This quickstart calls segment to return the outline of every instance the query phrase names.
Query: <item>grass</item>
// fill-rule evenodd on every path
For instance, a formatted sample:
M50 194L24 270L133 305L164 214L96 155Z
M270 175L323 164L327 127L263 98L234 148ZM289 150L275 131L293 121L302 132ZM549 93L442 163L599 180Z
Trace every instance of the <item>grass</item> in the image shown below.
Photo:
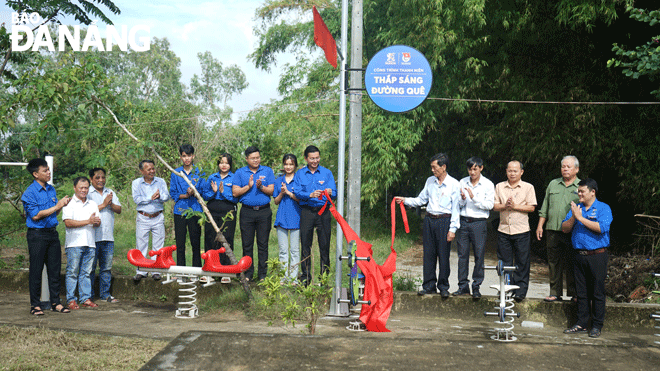
M41 328L28 328L9 326L0 326L0 341L3 345L0 349L0 370L137 370L141 367L167 345L167 341L143 338L106 336L57 331Z

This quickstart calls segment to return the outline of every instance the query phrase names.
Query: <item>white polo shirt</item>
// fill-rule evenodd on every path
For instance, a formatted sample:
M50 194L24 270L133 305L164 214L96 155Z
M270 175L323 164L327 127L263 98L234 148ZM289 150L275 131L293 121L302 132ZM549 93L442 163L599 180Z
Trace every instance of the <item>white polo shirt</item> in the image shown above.
M115 213L110 206L109 206L100 211L101 225L95 229L96 233L95 241L114 241L113 231L114 227ZM97 191L94 187L90 187L87 199L92 201L99 205L104 202L105 199L111 191L113 194L112 203L116 205L121 206L116 193L110 189L104 187L102 194Z
M94 212L99 216L99 210L97 204L87 198L85 202L82 201L74 195L68 205L62 209L62 220L74 220L79 221L88 220ZM65 247L95 247L95 230L92 224L89 224L82 227L71 228L67 227L66 230Z

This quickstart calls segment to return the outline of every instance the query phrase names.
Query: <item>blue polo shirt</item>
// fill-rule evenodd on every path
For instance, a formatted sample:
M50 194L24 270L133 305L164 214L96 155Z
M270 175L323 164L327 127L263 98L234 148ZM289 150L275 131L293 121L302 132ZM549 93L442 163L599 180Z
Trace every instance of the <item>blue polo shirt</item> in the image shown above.
M256 183L257 179L261 179L263 186L268 186L275 183L275 179L274 174L271 168L266 166L260 165L256 172L253 173L248 166L238 169L234 175L233 181L235 186L242 187L248 186L250 175L254 174L254 183L253 187L239 198L239 202L247 206L253 207L262 206L270 203L270 197L257 188Z
M606 204L596 199L589 209L585 210L584 204L580 203L578 205L582 210L582 215L591 221L599 222L601 233L597 233L590 230L582 223L576 220L572 232L572 244L575 250L593 250L608 247L610 243L610 239L609 235L610 225L613 219L612 213L610 207ZM572 210L569 210L568 214L562 223L573 217Z
M175 202L173 213L176 215L181 215L186 209L190 208L194 211L202 212L202 208L196 197L192 196L188 198L179 199L179 196L186 193L189 186L187 182L181 177L173 173L172 172L170 183L170 196ZM204 181L200 177L206 174L202 171L201 173L198 167L193 165L193 166L189 174L185 173L183 166L175 169L178 172L183 172L192 182L201 194L200 189L204 187Z
M300 206L297 202L287 195L284 195L279 205L274 226L289 230L294 229L300 229L300 214L301 210ZM277 197L281 192L281 183L286 183L289 190L295 194L293 187L294 180L287 184L286 179L284 174L275 180L275 187L273 197Z
M45 218L35 221L32 218L37 215L40 211L48 209L56 205L58 201L54 187L47 183L43 188L35 179L32 184L26 189L21 198L26 215L26 226L29 228L52 228L58 226L57 213L53 213Z
M324 195L320 201L318 198L310 199L310 194L317 190L323 190L329 187L332 191L331 198L335 199L337 195L337 190L333 174L330 170L319 165L317 169L313 174L309 169L307 165L296 172L294 180L294 193L299 200L301 206L318 207L322 207L326 202L326 198Z
M234 174L230 171L223 180L219 172L212 174L204 183L204 187L200 192L203 198L208 201L213 199L229 201L235 204L239 200L233 196L232 191L233 182ZM211 186L211 182L215 182L219 186L222 182L223 186L223 191L222 194L218 188L218 192L214 192Z

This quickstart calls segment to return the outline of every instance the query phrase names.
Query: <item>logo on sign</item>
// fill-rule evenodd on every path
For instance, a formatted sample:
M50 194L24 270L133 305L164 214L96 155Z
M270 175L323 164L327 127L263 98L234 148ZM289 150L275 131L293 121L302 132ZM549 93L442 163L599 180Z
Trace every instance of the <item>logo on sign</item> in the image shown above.
M390 65L392 65L396 64L395 53L387 53L387 60L385 63L385 64Z
M407 52L403 52L402 54L402 58L403 62L407 63L408 62L411 60L411 54Z

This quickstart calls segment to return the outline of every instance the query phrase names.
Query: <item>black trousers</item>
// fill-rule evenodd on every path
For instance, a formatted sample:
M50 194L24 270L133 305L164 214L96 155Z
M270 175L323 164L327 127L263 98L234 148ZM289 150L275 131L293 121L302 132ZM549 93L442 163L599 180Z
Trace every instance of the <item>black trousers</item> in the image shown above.
M440 290L449 290L449 283L450 267L449 262L450 244L447 240L451 219L449 218L433 218L426 216L423 223L423 282L422 287L426 290L434 291L436 287ZM439 271L436 277L436 266L439 265Z
M301 246L301 278L303 282L309 283L311 280L311 248L313 241L313 235L314 229L316 229L320 255L320 260L321 274L327 272L330 267L329 251L330 247L331 231L331 217L329 208L325 209L322 215L318 215L318 210L303 206L301 209L300 226Z
M177 265L182 266L186 266L185 253L185 249L187 232L189 233L192 250L192 267L202 267L201 260L200 244L201 236L201 227L199 224L199 217L193 217L188 219L184 216L174 214L175 239L177 255Z
M578 317L577 324L583 328L587 328L590 315L592 316L592 328L602 329L604 320L606 304L605 285L605 279L607 275L608 255L606 251L599 254L585 256L576 253L574 259L574 269L576 288L578 300Z
M566 295L570 297L576 296L574 273L574 251L571 241L571 234L567 234L560 231L546 230L546 240L547 254L549 269L550 294L559 297L563 296L563 281L565 276L566 282Z
M242 207L240 217L240 227L242 240L243 256L249 256L253 259L253 263L245 273L245 275L248 279L252 279L254 272L254 265L253 248L256 233L258 256L258 279L260 280L265 278L267 274L268 244L269 234L272 227L272 210L269 208L254 210L248 207Z
M517 266L516 270L511 275L510 284L519 286L514 295L518 298L525 298L528 290L530 270L530 232L526 232L518 234L509 235L498 231L498 246L497 253L498 259L503 261L505 266Z
M50 305L55 306L62 303L59 295L60 291L61 247L58 233L55 228L28 228L27 233L27 242L29 253L29 280L30 306L41 306L40 293L41 295L42 273L45 263L48 279L50 301Z
M235 234L237 213L236 209L236 205L230 202L217 200L215 201L210 201L207 206L216 224L221 230L231 249L234 250L234 238ZM215 245L215 239L217 234L211 223L205 223L205 252L214 249L219 249L221 245ZM232 265L226 254L222 254L220 254L220 262L224 265ZM223 219L229 212L233 213L233 218L227 218L223 225Z

